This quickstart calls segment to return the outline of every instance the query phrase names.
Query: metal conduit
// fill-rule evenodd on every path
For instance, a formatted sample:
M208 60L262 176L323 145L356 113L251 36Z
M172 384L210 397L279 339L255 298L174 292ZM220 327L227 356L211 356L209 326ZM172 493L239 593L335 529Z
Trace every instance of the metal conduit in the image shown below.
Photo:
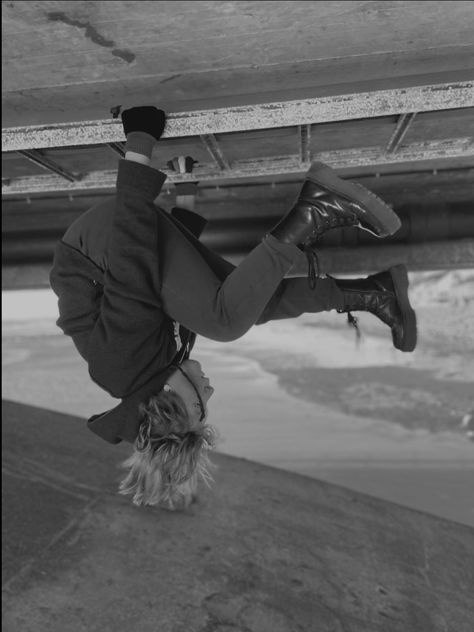
M325 234L319 242L321 248L377 246L393 244L412 244L462 239L474 237L474 215L468 204L460 204L450 209L436 209L436 212L420 211L414 214L404 213L403 209L397 209L403 224L395 235L381 240L367 232L352 228L331 231ZM227 253L246 253L258 244L262 237L278 221L278 217L235 219L210 221L202 236L202 241L205 245L223 256ZM67 227L56 227L31 230L16 230L5 233L2 240L2 261L7 264L22 262L26 263L41 262L52 260L53 251L56 243Z

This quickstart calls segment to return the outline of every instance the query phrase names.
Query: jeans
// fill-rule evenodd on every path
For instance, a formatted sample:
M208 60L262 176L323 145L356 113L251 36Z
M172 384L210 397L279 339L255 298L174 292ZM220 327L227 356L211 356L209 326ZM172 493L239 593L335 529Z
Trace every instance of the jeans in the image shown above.
M296 262L306 261L305 255L295 246L281 243L271 235L267 235L236 267L209 250L203 252L202 243L198 251L190 240L177 229L166 243L166 252L163 258L161 295L166 313L172 318L197 334L218 341L232 341L242 336L254 325L260 325L272 320L293 318L305 313L314 313L343 308L342 294L332 278L319 278L316 290L310 289L306 278L284 278Z

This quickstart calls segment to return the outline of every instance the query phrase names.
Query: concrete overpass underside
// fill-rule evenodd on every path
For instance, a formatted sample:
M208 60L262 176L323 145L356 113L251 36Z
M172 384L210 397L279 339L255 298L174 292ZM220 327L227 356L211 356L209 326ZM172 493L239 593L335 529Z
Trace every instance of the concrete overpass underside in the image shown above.
M210 247L234 262L241 260L294 201L311 160L327 162L344 177L367 186L390 203L402 218L402 229L383 242L350 228L331 232L320 242L325 270L332 273L368 272L396 262L405 262L411 270L474 267L474 47L472 43L473 6L467 2L3 2L2 223L4 288L47 287L54 244L73 220L114 189L116 171L125 140L117 112L133 105L152 104L168 112L168 126L152 162L170 176L157 203L167 210L175 204L175 183L186 178L169 171L165 163L176 155L190 155L198 161L192 178L200 181L195 209L210 221L201 239Z

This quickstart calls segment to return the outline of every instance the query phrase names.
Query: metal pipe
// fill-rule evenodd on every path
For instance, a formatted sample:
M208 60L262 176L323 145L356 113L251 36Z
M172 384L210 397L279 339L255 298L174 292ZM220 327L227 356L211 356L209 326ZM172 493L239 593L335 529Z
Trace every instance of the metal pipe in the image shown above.
M474 156L474 139L470 137L437 140L407 145L394 154L387 155L384 148L369 147L349 150L336 150L319 153L313 157L336 169L353 168L401 163L413 163L423 161ZM304 175L307 165L302 165L299 155L292 155L235 161L229 170L221 170L210 164L196 166L192 174L178 174L165 168L160 169L167 177L167 184L192 181L206 182L268 176L293 174ZM111 170L86 173L79 183L65 183L63 179L53 176L36 176L20 177L7 182L2 182L2 196L64 191L113 190L116 185L117 172Z
M411 113L407 114L403 114L400 116L393 134L388 143L386 150L386 154L391 154L396 152L400 145L409 128L413 122L416 115L416 113Z
M474 267L474 238L457 240L416 244L397 244L355 248L328 248L318 252L323 271L332 274L366 274L382 270L396 264L404 263L410 271L425 270L439 270L469 268ZM19 264L11 263L2 267L2 289L17 289L49 287L49 273L52 263L52 256L42 262L32 263L23 262ZM243 252L220 253L237 266L247 253ZM292 269L290 276L306 276L308 270L304 267Z
M413 213L403 209L396 209L402 221L401 229L394 235L382 241L387 247L393 244L412 244L468 238L474 238L474 215L469 204L460 204L451 210L441 208ZM262 237L278 221L279 217L272 217L221 220L209 221L200 239L204 245L222 255L229 252L248 252L259 243ZM51 257L56 243L65 230L45 226L40 234L38 229L30 230L12 231L3 234L2 258L5 263L12 263L44 261ZM318 242L320 248L343 248L376 247L380 246L380 239L356 228L329 231Z
M81 180L82 175L75 175L69 172L55 162L49 159L39 151L35 150L19 150L18 153L34 163L37 164L51 172L58 174L62 178L70 182L77 182Z
M209 153L220 170L230 170L230 165L224 155L222 150L217 141L214 134L204 134L200 136L202 142Z

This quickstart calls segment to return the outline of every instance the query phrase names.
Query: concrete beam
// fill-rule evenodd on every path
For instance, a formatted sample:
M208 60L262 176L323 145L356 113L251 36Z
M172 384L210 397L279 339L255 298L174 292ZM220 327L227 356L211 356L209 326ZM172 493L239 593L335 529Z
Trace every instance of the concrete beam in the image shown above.
M474 156L474 138L454 138L418 143L402 146L396 153L386 154L385 148L370 147L347 150L339 150L320 153L312 156L336 169L351 168L366 166L381 167L388 164L405 163ZM197 180L201 182L290 174L304 174L309 166L305 163L301 163L301 155L295 155L236 161L228 169L220 169L210 164L196 166L192 174L178 174L167 169L161 169L167 176L167 184ZM65 192L92 190L114 190L116 183L116 170L90 172L84 175L80 182L65 182L62 178L54 176L30 176L2 182L2 196L66 191Z
M474 81L419 86L400 89L376 91L300 100L223 108L211 110L172 113L168 114L166 128L161 138L171 138L287 127L327 122L396 115L411 112L422 112L474 107ZM84 146L120 142L125 140L121 121L112 119L47 125L7 128L2 130L2 152L17 151L21 149L55 148L80 145Z

